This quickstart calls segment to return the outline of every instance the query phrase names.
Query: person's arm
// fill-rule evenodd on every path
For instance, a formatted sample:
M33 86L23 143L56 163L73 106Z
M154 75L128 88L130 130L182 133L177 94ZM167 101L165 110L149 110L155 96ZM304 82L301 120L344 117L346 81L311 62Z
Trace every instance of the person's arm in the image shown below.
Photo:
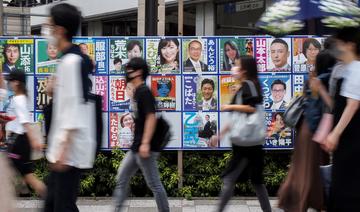
M339 140L340 137L348 125L355 114L358 110L360 106L360 101L353 99L349 98L348 97L346 106L341 117L339 121L333 130L328 136L325 143L327 149L331 152L335 150L338 144Z
M222 106L221 107L221 111L234 111L246 113L252 113L256 112L256 108L249 105L224 105Z

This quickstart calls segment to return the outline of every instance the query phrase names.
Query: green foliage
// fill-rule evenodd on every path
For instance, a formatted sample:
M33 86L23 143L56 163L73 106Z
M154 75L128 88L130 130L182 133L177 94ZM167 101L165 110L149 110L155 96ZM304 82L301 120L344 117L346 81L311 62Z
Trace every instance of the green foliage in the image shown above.
M183 153L183 173L183 187L178 189L179 176L177 168L177 152L172 151L162 152L162 154L158 161L158 168L159 166L161 180L169 196L174 197L182 197L189 199L196 197L209 197L218 196L222 185L221 174L226 167L231 157L231 152L225 151L189 151ZM103 152L97 156L93 169L85 172L82 177L80 187L80 196L111 196L116 184L116 175L121 162L125 155L125 152L119 149L115 149L110 152ZM265 160L264 181L268 189L270 195L276 195L279 186L286 176L288 163L290 158L288 153L284 154L269 152L266 156ZM131 192L129 196L144 197L152 196L152 192L147 187L143 176L139 172L130 181ZM235 191L235 195L245 196L249 195L253 196L254 192L249 181L244 183L237 183ZM45 179L48 174L47 164L45 160L41 160L36 163L35 174L41 179Z

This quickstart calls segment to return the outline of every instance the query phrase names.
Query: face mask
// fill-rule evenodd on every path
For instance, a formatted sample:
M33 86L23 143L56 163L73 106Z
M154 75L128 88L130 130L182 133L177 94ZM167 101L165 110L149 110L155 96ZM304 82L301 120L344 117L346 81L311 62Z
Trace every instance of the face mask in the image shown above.
M53 34L53 29L51 27L47 26L42 26L41 31L42 36L47 40L50 45L57 46L58 42L58 41Z
M142 75L140 74L130 77L130 74L136 72L135 70L128 70L130 71L126 71L126 73L125 78L127 83L131 82L131 81L140 76Z

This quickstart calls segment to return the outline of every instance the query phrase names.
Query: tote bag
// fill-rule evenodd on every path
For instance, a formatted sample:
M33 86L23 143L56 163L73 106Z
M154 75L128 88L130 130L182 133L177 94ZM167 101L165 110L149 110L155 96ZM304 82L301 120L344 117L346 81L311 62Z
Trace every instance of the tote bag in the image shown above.
M232 120L233 126L230 132L230 140L234 145L241 146L250 146L263 145L265 142L265 137L266 133L264 108L262 104L258 104L254 113L233 112L232 113ZM252 96L258 96L255 85L252 81L246 81L249 85ZM236 95L236 104L243 104L242 93L241 89Z

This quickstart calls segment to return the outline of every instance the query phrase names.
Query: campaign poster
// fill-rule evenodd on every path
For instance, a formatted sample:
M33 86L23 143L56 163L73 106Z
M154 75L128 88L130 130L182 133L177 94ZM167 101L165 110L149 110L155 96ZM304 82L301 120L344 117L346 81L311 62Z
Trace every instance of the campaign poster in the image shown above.
M182 123L181 116L181 112L161 112L163 113L162 117L169 123L172 135L169 142L165 148L168 149L181 149L182 145L181 140L181 124L179 123Z
M285 110L288 103L290 102L292 94L291 81L291 75L287 74L278 74L274 75L268 74L263 74L259 76L260 83L263 90L263 100L265 109L270 110Z
M157 110L176 110L176 76L151 76L151 89L156 101L156 106Z
M219 53L220 63L220 69L221 73L230 73L231 68L235 66L235 61L241 58L239 57L245 55L254 56L254 39L252 38L244 38L230 37L228 38L219 38L219 49L220 55Z
M80 49L81 53L85 54L85 55L89 56L90 59L95 66L95 40L91 38L74 38L73 41L73 43L78 45ZM94 70L95 72L95 69Z
M124 76L110 76L110 94L109 103L110 111L130 110L130 96L133 91L128 85L127 87L126 81Z
M267 38L256 38L255 41L256 42L255 55L256 62L257 64L258 72L266 72L267 70L268 65L267 62L267 57L270 56L266 53L268 53L267 48Z
M95 76L95 94L102 96L102 109L103 111L107 111L108 109L108 86L108 77L106 76Z
M186 38L182 39L182 59L183 73L198 74L217 73L217 48L216 50L217 40L214 38L205 38L207 37L198 38Z
M46 93L46 88L48 80L48 76L36 76L35 80L36 82L36 100L35 98L36 103L35 106L37 111L39 110L43 110L46 105L50 103L51 97L49 97Z
M323 48L324 38L304 37L306 38L295 37L297 38L293 38L293 72L296 73L307 73L312 69L315 67L316 58L319 53L322 49Z
M133 142L134 137L135 123L135 119L132 113L127 112L119 113L115 112L111 112L110 115L109 124L110 148L118 147L121 148L130 148Z
M309 76L308 74L295 74L291 77L293 77L293 96L296 97L301 96L303 94L305 82L308 80Z
M287 127L284 122L283 112L266 112L265 115L265 120L267 128L267 132L265 140L265 144L264 147L267 148L277 148L275 149L284 148L291 148L293 147L292 138L292 132L291 128Z
M183 105L184 110L189 111L198 109L197 108L197 100L196 102L197 96L197 84L199 77L196 75L183 75L183 88L184 90Z
M200 111L212 111L217 110L218 106L218 95L217 97L218 91L218 80L217 76L211 75L203 75L198 78L197 85L197 98L196 96L197 107L196 109Z
M183 148L195 148L193 149L210 148L210 141L211 136L216 135L218 128L218 112L183 112Z
M27 74L34 73L34 39L0 39L0 52L4 53L0 55L0 62L2 65L2 72L6 74L11 72L13 70L18 69L22 70Z
M41 132L43 136L46 136L45 124L45 120L44 113L40 112L36 112L35 115L35 122L39 123L41 128Z
M290 73L291 71L291 57L292 53L291 38L267 38L266 42L267 48L267 67L266 72L275 72Z
M225 105L230 104L237 91L238 87L238 86L235 79L230 75L221 75L220 78L220 105Z
M180 43L181 43L180 39L173 37L165 37L167 38L155 39L146 39L146 59L148 63L151 68L151 73L156 74L181 74L180 63L181 48Z
M79 45L80 49L83 54L88 55L92 62L94 66L94 68L93 72L97 73L98 74L106 74L107 72L107 50L106 52L107 41L106 39L98 38L97 39L88 37L90 38L77 38L73 39L73 43Z
M223 111L225 112L220 112L220 122L219 120L220 125L219 132L228 125L232 126L231 125L233 124L232 113L228 111ZM232 146L232 144L229 138L229 133L228 133L224 135L221 141L219 143L219 147L222 148L231 148Z
M125 68L129 60L136 57L144 57L144 39L122 38L113 38L115 39L110 39L109 58L109 73L112 74L124 74L125 72Z
M36 74L50 74L55 73L57 64L59 63L59 59L61 55L60 51L58 49L55 45L49 44L47 40L45 39L37 39L35 40L36 48L36 60L35 64Z

